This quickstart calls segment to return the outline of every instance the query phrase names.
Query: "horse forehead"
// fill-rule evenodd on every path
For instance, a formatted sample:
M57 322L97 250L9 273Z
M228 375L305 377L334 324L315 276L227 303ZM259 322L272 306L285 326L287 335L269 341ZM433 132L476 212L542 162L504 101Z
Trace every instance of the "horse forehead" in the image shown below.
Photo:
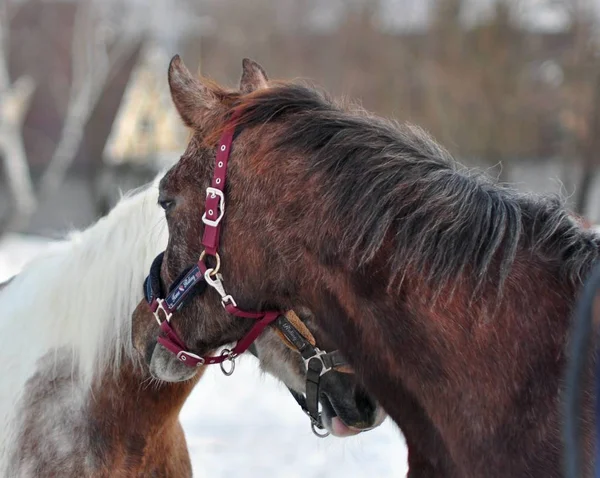
M191 181L197 181L202 174L208 172L211 160L214 160L214 148L209 148L203 145L203 141L197 132L190 140L187 145L186 150L177 163L169 170L160 183L160 188L167 186L172 187L187 183Z

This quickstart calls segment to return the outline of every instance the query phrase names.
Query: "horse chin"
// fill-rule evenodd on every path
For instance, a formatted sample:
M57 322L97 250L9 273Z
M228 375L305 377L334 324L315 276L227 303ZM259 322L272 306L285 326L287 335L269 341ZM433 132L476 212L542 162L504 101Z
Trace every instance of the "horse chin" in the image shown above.
M386 412L379 406L377 413L376 418L372 425L363 427L349 426L337 415L330 415L324 412L322 415L323 425L331 435L342 438L353 436L371 430L380 426L387 417Z
M322 418L323 425L328 432L332 435L341 438L349 437L350 436L354 436L362 432L361 430L347 425L337 416L330 416L323 413Z
M182 382L192 379L199 370L195 367L190 367L184 364L180 361L168 350L161 345L157 344L152 354L149 365L149 369L152 376L159 380L167 382Z

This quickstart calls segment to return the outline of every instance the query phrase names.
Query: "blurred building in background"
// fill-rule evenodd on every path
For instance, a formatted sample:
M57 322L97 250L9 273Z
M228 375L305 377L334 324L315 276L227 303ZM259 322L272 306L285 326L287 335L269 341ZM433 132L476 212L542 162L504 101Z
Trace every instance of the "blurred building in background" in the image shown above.
M173 105L165 78L165 66L171 58L163 46L149 42L142 51L138 62L131 75L104 149L102 159L104 167L100 175L98 188L102 195L102 208L107 211L122 192L139 186L141 182L150 181L158 171L165 170L173 164L181 155L190 136L180 119Z
M257 0L100 0L0 0L0 52L0 156L4 167L0 179L0 229L45 233L85 226L107 210L122 191L141 184L179 157L188 137L170 103L166 78L167 63L172 55L180 52L187 65L233 87L238 82L243 56L260 61L272 78L310 78L336 95L353 99L376 113L421 125L463 163L488 169L490 173L527 190L567 194L574 210L600 221L600 185L597 173L600 160L600 0Z
M130 163L144 165L149 163L155 168L171 164L180 156L182 146L189 137L172 103L168 88L165 87L165 76L164 65L171 59L161 47L147 46L130 78L128 85L122 100L104 151L104 160L107 164L116 165Z

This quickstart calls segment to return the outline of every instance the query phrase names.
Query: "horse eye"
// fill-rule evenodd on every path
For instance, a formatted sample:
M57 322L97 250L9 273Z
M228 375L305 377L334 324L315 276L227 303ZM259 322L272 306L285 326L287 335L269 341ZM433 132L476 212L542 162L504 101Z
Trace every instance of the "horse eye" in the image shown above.
M162 209L166 212L168 212L173 208L175 204L175 200L167 199L159 199L158 203Z

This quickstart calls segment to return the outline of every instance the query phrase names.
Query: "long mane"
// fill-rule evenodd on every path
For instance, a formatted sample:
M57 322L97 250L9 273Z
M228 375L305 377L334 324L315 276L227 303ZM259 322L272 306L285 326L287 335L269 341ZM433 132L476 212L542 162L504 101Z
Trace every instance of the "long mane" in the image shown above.
M519 246L526 247L532 253L555 259L557 269L574 281L580 281L598 255L599 238L592 232L585 230L577 224L559 197L524 194L496 183L486 176L463 167L420 128L374 117L358 107L338 104L321 91L298 84L280 84L242 99L238 124L241 128L264 125L268 122L278 123L281 130L272 148L290 156L307 158L307 175L319 177L326 211L323 223L345 224L345 235L339 241L340 250L358 266L371 262L386 243L394 246L389 265L391 283L409 267L427 272L429 279L441 287L468 268L470 277L475 277L475 290L484 281L490 281L501 287L512 266Z
M158 191L158 179L149 187L124 197L109 214L87 229L70 235L66 240L51 246L48 251L34 260L0 292L0 329L6 340L0 355L5 365L15 363L22 367L24 362L29 362L29 372L38 359L49 351L70 348L76 373L83 383L90 383L96 371L103 371L110 367L116 370L126 354L132 352L131 331L133 310L142 298L142 283L153 259L166 245L168 234L163 212L157 205Z

